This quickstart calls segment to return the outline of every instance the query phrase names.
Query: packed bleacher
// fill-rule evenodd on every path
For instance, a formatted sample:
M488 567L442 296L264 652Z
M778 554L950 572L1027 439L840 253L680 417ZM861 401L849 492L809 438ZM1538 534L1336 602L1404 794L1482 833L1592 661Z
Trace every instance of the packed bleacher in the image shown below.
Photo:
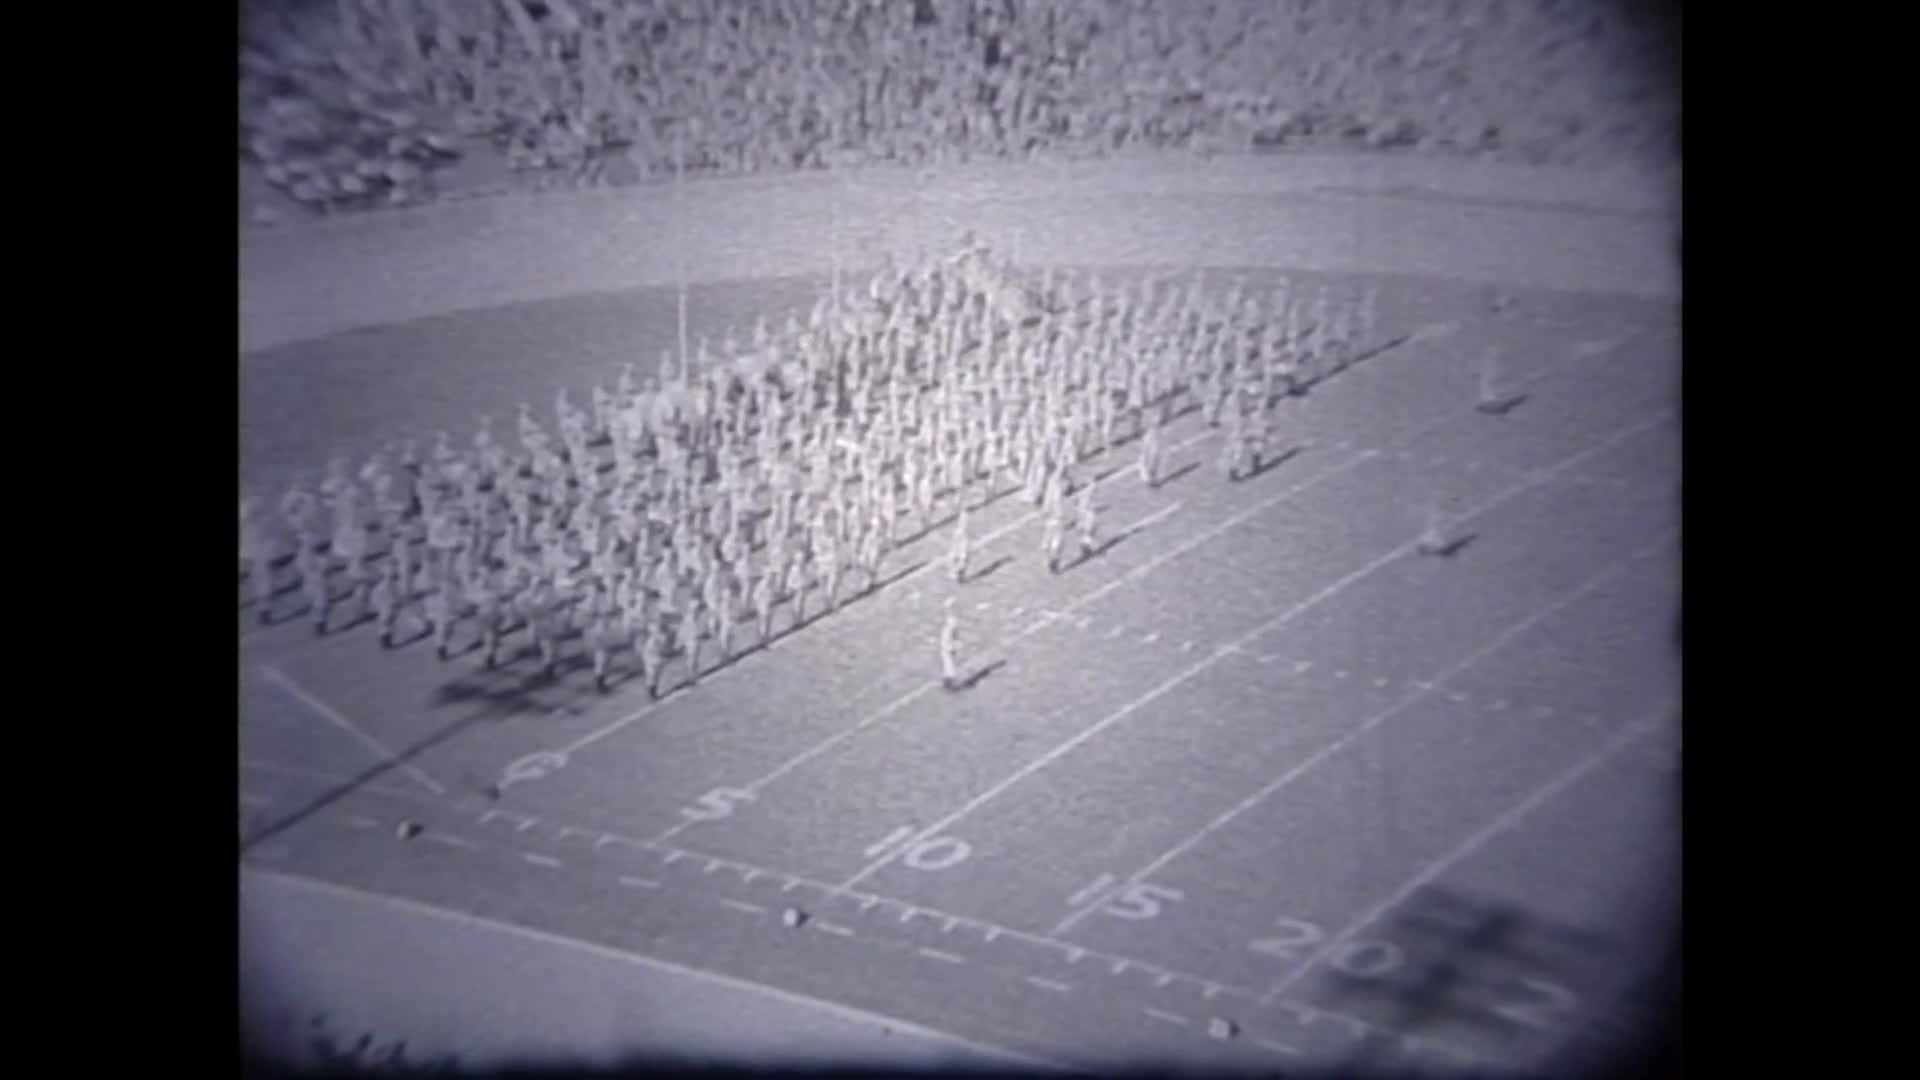
M301 0L249 0L243 7L240 90L242 163L299 206L336 211L458 194L461 161L496 160L520 186L613 184L668 176L761 173L865 164L1102 155L1139 147L1222 153L1297 146L1482 154L1544 162L1594 162L1674 153L1679 109L1657 26L1620 4L1513 0Z

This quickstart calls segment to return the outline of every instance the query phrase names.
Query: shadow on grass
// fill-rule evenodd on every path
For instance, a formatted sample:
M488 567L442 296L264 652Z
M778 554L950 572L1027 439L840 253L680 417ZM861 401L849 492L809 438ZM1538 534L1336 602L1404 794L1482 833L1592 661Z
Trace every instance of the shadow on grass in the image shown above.
M1200 463L1196 461L1191 461L1183 466L1159 478L1151 485L1151 489L1156 491L1168 486L1200 468Z
M1241 475L1240 480L1247 481L1256 479L1292 460L1305 451L1305 445L1295 444L1277 454L1269 456L1263 455L1256 457L1252 468Z
M1001 568L1013 561L1013 556L1003 554L981 568L969 572L961 578L960 585L970 584L985 580Z
M1357 1016L1379 1029L1411 1037L1436 1049L1436 1061L1469 1066L1438 1055L1439 1047L1512 1046L1516 1064L1552 1059L1551 1070L1524 1066L1522 1075L1636 1075L1618 1069L1641 1058L1663 1036L1662 1025L1674 1004L1666 985L1676 957L1677 925L1657 928L1652 940L1628 941L1549 920L1510 904L1435 885L1414 895L1389 919L1346 945L1342 954L1302 983L1298 998ZM1410 1064L1396 1040L1364 1039L1341 1067L1363 1076Z
M1003 657L976 669L951 685L949 689L955 692L963 692L972 689L995 672L1005 667L1008 661Z
M1430 557L1448 559L1457 555L1477 541L1478 533L1467 533L1435 542L1422 541L1418 547L1419 554Z

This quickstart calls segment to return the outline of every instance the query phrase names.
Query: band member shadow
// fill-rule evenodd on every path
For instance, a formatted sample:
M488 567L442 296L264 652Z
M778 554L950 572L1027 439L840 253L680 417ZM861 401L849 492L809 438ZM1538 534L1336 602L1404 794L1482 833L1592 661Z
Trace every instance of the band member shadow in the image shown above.
M1004 554L981 567L969 570L960 576L959 583L964 585L984 580L1002 567L1010 563L1014 558L1010 555Z
M280 598L299 591L300 583L297 576L289 575L277 581L272 587L267 597L268 608L272 608ZM241 592L239 607L243 610L257 605L259 601L252 586L251 572L241 579Z
M1489 397L1480 401L1476 407L1480 413L1497 417L1506 417L1529 399L1529 395L1523 391L1509 394Z
M968 671L962 672L953 679L943 681L947 689L958 692L972 689L992 674L1007 665L1006 658L1000 658Z
M1441 536L1422 538L1417 545L1420 554L1431 557L1451 559L1477 541L1478 533L1469 532L1453 536Z
M1192 461L1162 476L1156 477L1148 486L1153 490L1158 490L1171 484L1200 468L1200 463L1196 461Z
M1273 454L1257 453L1253 456L1249 467L1238 474L1237 479L1241 481L1247 481L1256 479L1300 455L1306 448L1304 444L1294 443L1278 453Z

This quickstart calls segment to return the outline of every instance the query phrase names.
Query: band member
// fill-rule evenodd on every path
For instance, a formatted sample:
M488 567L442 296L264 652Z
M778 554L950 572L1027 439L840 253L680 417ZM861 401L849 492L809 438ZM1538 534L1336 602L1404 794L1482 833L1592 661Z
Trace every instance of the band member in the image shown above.
M946 600L942 627L939 636L939 653L944 688L950 691L957 689L961 683L958 663L959 635L959 621L954 609L954 600L950 597Z

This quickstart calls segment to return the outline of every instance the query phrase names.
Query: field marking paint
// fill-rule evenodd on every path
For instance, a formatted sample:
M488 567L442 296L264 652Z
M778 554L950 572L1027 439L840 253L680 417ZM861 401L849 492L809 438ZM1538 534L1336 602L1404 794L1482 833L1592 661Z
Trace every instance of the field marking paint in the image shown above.
M1249 1041L1262 1048L1272 1052L1288 1056L1300 1056L1302 1052L1298 1049L1287 1044L1264 1038L1254 1038Z
M1142 1011L1152 1018L1182 1026L1189 1026L1191 1022L1187 1018L1177 1014L1151 1007L1147 1007Z
M958 965L967 963L966 958L957 954L927 947L920 947L916 950L920 955L944 962Z
M1510 831L1558 795L1656 729L1657 721L1640 721L1626 728L1487 824L1442 857L1427 864L1399 888L1362 913L1299 963L1293 972L1276 982L1262 998L1263 1002L1283 994L1361 932L1502 834Z
M1209 985L1207 980L1159 967L1131 957L1122 957L1025 931L1020 931L942 910L911 905L903 901L867 892L853 892L845 894L856 901L863 913L882 903L903 909L903 921L916 915L980 929L984 942L992 943L1004 936L1029 945L1058 950L1075 963L1088 957L1111 962L1124 959L1132 968L1159 973L1159 980L1183 979L1199 986ZM686 857L705 859L716 857L601 831L596 847L617 842L638 851L660 854L667 863ZM822 881L768 867L757 867L764 874L785 880L783 890L803 885L829 894L836 890ZM521 817L478 803L454 804L453 810L473 818L506 819ZM479 851L480 845L429 830L421 838ZM436 809L444 805L410 790L390 797ZM619 875L621 884L649 889L664 887L660 881L632 875ZM1255 992L1237 987L1226 987L1227 992L1252 998ZM268 852L273 858L287 855L286 850ZM733 861L728 864L743 867L750 865ZM536 819L521 818L529 824Z
M1414 690L1302 762L1130 876L1118 889L1137 886L1186 851L1311 768L1425 696L1425 691ZM1444 682L1505 646L1510 640L1565 608L1675 538L1678 529L1668 529L1658 539L1600 573L1551 604L1514 624L1436 678L1434 682ZM1238 640L1243 643L1253 640L1303 613L1352 583L1417 549L1417 538L1399 546L1337 581ZM1462 514L1462 518L1475 516L1549 481L1554 469L1540 477L1512 486ZM1219 649L1139 700L1150 700L1217 662L1225 653ZM1059 937L1105 905L1107 897L1101 897L1069 914L1050 931L1051 936ZM1599 452L1647 427L1644 423L1617 433L1563 461L1558 470ZM1138 701L1088 731L1097 730L1139 705ZM1063 752L1075 743L1072 739L1057 750Z
M720 898L719 903L735 910L754 915L763 915L768 910L763 906L730 898Z
M1184 506L1184 499L1173 503L1125 527L1121 531L1121 535L1130 535L1144 530L1154 524L1176 512Z
M461 837L436 831L428 831L423 834L423 839L446 846L460 848L464 850L479 850L478 845Z
M919 1025L747 979L743 979L514 924L407 899L273 871L255 870L251 872L291 888L303 889L418 916L661 971L692 980L819 1010L870 1027L877 1026L933 1042L960 1047L1021 1066L1054 1070L1065 1069L1065 1064L944 1033Z
M855 932L850 928L837 924L824 921L815 921L812 925L819 931L838 936L849 937L855 936Z
M1036 987L1060 993L1069 993L1072 989L1070 984L1039 976L1027 975L1024 980Z
M262 663L259 669L264 677L319 715L344 731L375 753L382 762L396 765L437 796L445 796L446 789L417 767L400 759L381 743L365 732L343 715L305 689L274 667Z
M913 826L909 825L903 825L897 827L878 842L864 850L863 854L870 858L875 857L896 847L913 837L915 833Z

